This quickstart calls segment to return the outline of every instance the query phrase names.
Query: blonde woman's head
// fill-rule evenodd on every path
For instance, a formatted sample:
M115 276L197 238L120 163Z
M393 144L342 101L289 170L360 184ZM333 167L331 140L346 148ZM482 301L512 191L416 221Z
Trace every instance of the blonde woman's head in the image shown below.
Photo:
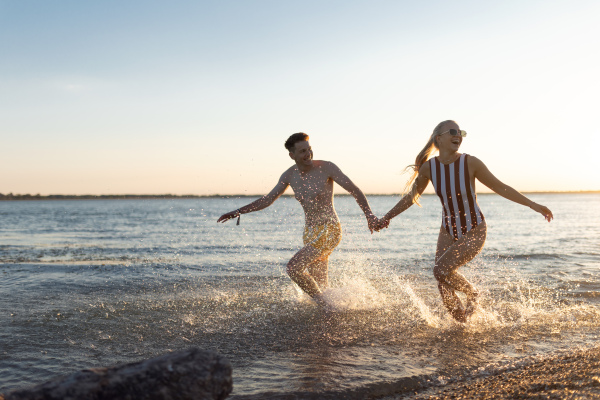
M418 202L419 195L415 181L418 175L420 167L428 160L435 151L439 150L439 146L438 137L450 129L458 129L458 124L452 120L446 120L439 123L434 129L426 145L417 156L414 164L408 166L405 170L412 170L412 174L407 183L404 192L409 194L412 198L413 203L420 205Z
M451 129L459 130L459 126L455 121L451 120L446 120L439 123L434 129L429 139L432 140L435 148L439 150L439 136L446 132L447 132Z

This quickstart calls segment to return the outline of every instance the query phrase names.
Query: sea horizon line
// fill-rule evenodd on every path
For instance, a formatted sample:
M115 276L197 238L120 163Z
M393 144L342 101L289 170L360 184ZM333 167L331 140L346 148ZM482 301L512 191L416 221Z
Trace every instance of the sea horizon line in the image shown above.
M181 195L177 194L102 194L98 195L92 194L56 194L44 195L38 194L34 195L28 194L12 194L14 193L4 194L0 193L0 201L35 200L77 200L122 199L182 199L205 198L233 198L260 197L265 194L185 194ZM578 191L523 191L520 193L529 194L599 194L600 190L582 190ZM365 193L366 196L401 196L403 193ZM479 192L478 195L494 195L497 193L491 192ZM352 196L348 193L336 193L335 196ZM287 197L294 197L293 193L289 193L281 195ZM436 193L424 193L423 196L434 195Z

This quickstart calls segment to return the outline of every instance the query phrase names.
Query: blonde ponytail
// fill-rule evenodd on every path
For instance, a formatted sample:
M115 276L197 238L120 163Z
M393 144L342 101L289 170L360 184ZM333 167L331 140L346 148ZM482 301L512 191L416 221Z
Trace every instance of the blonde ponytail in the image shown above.
M434 129L427 143L417 156L414 164L406 167L405 172L412 171L412 174L405 186L404 190L404 194L410 196L413 203L420 206L418 200L420 196L418 192L416 183L415 181L419 173L421 167L438 149L435 137L439 135L443 125L449 122L455 122L451 120L447 120L439 123Z

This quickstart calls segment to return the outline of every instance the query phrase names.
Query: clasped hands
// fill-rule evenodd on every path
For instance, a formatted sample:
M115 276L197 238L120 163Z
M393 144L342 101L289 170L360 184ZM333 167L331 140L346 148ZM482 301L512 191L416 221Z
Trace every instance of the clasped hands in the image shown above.
M368 226L371 232L375 231L377 232L384 228L388 227L390 223L390 220L384 217L380 219L375 216L376 215L370 214L372 215L367 218L368 224Z

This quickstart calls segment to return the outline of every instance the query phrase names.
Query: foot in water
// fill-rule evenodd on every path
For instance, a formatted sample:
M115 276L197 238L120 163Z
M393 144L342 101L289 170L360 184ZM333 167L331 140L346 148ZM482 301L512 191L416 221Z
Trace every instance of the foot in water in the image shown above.
M450 315L457 321L461 323L466 323L467 321L467 317L465 309L460 305L450 310Z
M470 317L476 312L479 307L479 294L480 293L476 292L467 298L467 301L464 313L466 319Z
M329 301L328 300L324 294L325 293L320 293L313 296L313 299L319 307L323 310L327 312L332 312L336 311L335 306Z
M322 307L326 307L327 305L327 303L324 296L323 297L323 293L316 293L312 298L318 306Z

